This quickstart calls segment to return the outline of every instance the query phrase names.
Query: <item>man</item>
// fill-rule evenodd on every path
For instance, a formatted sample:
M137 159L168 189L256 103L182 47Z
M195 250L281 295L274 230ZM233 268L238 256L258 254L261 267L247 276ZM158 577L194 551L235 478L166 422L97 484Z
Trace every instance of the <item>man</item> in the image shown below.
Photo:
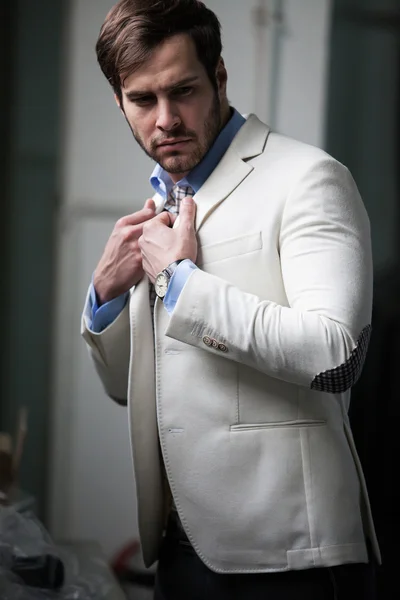
M366 491L347 416L351 387L360 375L370 336L372 273L369 222L355 184L346 168L320 150L271 132L254 114L245 118L228 105L227 74L221 55L220 25L216 16L197 0L121 0L106 17L97 45L98 60L137 142L157 164L150 180L155 193L142 210L118 220L94 274L83 316L83 334L107 394L128 409L137 491L140 534L145 564L158 563L156 599L317 599L369 598L368 546L380 560Z

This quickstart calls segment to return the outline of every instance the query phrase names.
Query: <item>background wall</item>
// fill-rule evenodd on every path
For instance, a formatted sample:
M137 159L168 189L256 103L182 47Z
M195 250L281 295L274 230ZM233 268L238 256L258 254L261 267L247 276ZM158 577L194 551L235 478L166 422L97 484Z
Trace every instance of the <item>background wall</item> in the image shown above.
M328 94L327 149L350 168L359 187L370 218L374 261L374 302L372 320L372 334L366 361L360 380L352 390L350 419L359 455L363 465L384 565L378 571L378 598L386 598L391 580L396 578L398 569L396 541L399 535L398 507L400 502L400 494L391 474L396 471L400 454L400 443L397 428L400 412L398 397L399 356L397 352L400 323L399 233L400 229L400 35L400 0L336 0L332 18L331 64Z
M2 82L0 88L0 178L1 222L0 259L1 284L0 414L1 430L14 434L18 409L23 406L29 410L29 430L20 476L25 488L36 496L39 514L43 517L45 513L45 490L47 473L49 409L50 405L52 303L54 257L54 224L58 206L57 172L59 153L58 121L60 98L60 82L63 75L61 44L65 5L65 1L41 0L39 7L30 0L2 0L0 11L1 61Z
M124 120L115 105L112 94L96 63L94 48L100 26L113 0L72 0L67 40L64 91L64 134L61 185L62 203L58 226L59 250L57 276L54 397L51 481L49 496L51 511L51 531L58 537L90 538L99 540L109 556L124 542L137 535L134 486L132 473L126 411L112 403L104 394L88 358L79 333L80 316L91 275L114 223L121 215L137 210L151 193L147 178L153 166L136 145ZM224 55L230 76L228 91L231 103L244 114L256 110L281 132L320 146L324 145L326 91L331 1L327 0L294 0L263 2L252 0L210 0L206 3L219 15L224 31ZM256 27L255 9L265 5L277 15L283 9L283 22L270 22L266 29Z
M358 184L372 224L372 238L375 268L380 271L397 261L399 221L397 176L399 169L398 159L399 131L398 117L399 113L398 96L400 85L399 61L400 51L399 0L336 0L333 18L326 147L328 151L349 167Z

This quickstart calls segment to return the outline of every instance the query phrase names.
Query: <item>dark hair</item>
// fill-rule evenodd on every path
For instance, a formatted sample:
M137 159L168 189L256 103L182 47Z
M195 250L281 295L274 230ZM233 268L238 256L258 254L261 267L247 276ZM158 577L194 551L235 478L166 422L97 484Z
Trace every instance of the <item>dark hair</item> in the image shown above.
M125 79L143 64L150 56L152 52L162 41L175 35L185 33L194 41L199 59L205 68L212 83L216 88L216 70L222 50L221 33L221 25L216 15L199 0L120 0L109 12L101 29L96 48L98 62L105 76L122 103L121 87Z

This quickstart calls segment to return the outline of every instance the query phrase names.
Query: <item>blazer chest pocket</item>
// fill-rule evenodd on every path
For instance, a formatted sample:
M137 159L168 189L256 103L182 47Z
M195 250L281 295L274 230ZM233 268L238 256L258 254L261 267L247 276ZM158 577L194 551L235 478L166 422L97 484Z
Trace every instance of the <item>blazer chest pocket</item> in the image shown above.
M307 420L285 421L279 422L255 423L251 423L235 424L230 426L230 432L241 432L252 431L285 429L319 427L324 426L328 423L324 420L316 419L305 419Z
M215 262L220 261L241 255L253 252L261 249L263 245L261 232L255 232L250 234L246 234L241 236L206 245L199 247L197 265L200 266Z

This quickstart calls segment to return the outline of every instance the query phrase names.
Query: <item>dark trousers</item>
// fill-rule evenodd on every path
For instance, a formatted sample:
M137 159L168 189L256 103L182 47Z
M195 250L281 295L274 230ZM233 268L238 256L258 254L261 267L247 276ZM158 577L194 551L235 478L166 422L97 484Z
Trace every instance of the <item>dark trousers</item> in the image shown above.
M223 575L215 573L205 566L198 557L184 533L174 521L170 521L159 559L154 600L304 600L376 600L374 569L372 564L351 564L332 567L264 574L227 574Z

